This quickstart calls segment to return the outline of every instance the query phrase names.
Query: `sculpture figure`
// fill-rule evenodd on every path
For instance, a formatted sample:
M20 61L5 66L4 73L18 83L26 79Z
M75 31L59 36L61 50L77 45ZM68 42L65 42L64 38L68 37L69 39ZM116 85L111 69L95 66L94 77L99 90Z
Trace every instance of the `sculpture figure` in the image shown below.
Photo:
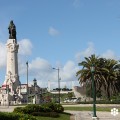
M8 28L9 30L9 39L15 39L16 41L16 27L14 23L13 24L13 20L11 20Z

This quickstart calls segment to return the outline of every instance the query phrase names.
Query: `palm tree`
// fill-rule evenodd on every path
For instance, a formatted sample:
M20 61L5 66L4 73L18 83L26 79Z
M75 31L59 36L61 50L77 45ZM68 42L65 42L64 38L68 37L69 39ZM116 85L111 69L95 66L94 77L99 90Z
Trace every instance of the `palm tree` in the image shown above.
M103 61L103 59L99 59L99 57L94 56L96 55L91 55L91 56L87 58L88 57L85 57L85 61L83 61L77 65L82 66L84 67L76 73L76 75L78 78L80 84L84 84L85 83L91 85L92 80L91 79L91 67L94 63L95 69L94 79L95 81L95 86L98 86L96 88L97 92L99 90L100 92L100 89L103 83L101 80L102 76L101 69L101 62L99 61Z
M111 95L117 92L117 89L116 84L119 72L119 67L120 69L118 62L118 61L111 59L106 59L104 63L104 67L102 69L102 73L104 77L104 79L106 82L107 83L102 85L104 85L104 89L105 89L108 100L110 100Z
M109 101L111 96L112 95L118 91L119 89L120 91L119 87L120 85L116 84L119 83L120 83L120 64L118 64L118 61L111 59L100 58L95 56L96 55L91 55L91 56L87 58L88 57L85 57L85 61L81 61L83 62L79 63L79 66L83 66L83 68L76 73L76 75L78 78L80 84L87 83L85 84L89 83L91 86L91 72L90 68L92 65L93 63L95 66L95 70L94 77L96 89L96 91L101 91L103 88L103 93L104 91Z

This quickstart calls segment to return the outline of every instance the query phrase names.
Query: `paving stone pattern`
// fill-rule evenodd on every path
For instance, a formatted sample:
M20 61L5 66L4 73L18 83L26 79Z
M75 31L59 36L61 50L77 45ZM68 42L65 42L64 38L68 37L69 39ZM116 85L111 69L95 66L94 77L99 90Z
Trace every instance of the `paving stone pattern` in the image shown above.
M92 112L90 111L70 111L66 110L66 112L73 114L75 114L75 120L93 120L92 117ZM120 120L120 113L117 113L119 114L115 116L111 115L111 112L97 112L97 114L98 120Z

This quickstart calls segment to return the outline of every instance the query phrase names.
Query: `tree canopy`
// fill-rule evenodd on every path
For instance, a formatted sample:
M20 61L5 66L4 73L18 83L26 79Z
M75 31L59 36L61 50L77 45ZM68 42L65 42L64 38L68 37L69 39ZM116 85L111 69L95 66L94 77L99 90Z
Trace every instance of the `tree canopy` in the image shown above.
M95 56L95 54L94 54L89 57L85 57L85 60L77 64L80 66L82 66L82 69L78 70L76 74L77 78L78 76L79 83L85 85L83 84L87 84L91 85L91 66L94 64L95 69L94 76L96 91L103 91L103 92L107 97L109 101L110 99L110 97L115 94L119 91L120 91L120 66L119 61L112 59L100 58L102 57Z

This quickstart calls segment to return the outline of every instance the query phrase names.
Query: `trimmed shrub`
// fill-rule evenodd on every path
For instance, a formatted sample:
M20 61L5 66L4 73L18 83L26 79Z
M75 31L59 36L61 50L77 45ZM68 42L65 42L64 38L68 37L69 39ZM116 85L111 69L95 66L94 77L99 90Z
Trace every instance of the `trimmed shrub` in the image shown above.
M61 104L56 104L55 108L55 112L61 113L65 110L64 109Z
M64 109L61 104L51 103L45 103L47 104L42 104L43 107L48 107L49 108L54 112L62 113L64 110Z
M24 107L18 107L14 108L13 112L20 113L24 113Z
M40 105L42 106L33 104L32 105L28 105L25 107L16 107L13 112L18 113L29 114L34 113L41 114L41 115L45 113L48 114L49 113L48 117L49 116L57 116L59 115L55 113L58 112L56 113L61 113L65 110L64 109L61 104L49 103L45 103L47 104Z
M37 116L41 116L48 117L52 117L56 118L59 117L59 114L55 112L34 112L30 115Z
M20 116L19 120L37 120L34 116L26 114L27 115L23 114L19 114Z
M21 114L15 113L8 113L0 112L0 120L37 120L34 116Z
M24 113L27 114L29 114L33 112L37 112L40 111L40 106L35 104L30 104L32 105L27 105L24 109Z
M39 112L52 112L52 109L46 106L40 106ZM36 112L38 112L37 110Z
M19 115L15 114L9 113L0 112L0 120L19 120Z
M39 112L41 110L41 106L33 104L32 105L28 105L25 107L16 107L13 112L20 113L29 114L33 112Z

